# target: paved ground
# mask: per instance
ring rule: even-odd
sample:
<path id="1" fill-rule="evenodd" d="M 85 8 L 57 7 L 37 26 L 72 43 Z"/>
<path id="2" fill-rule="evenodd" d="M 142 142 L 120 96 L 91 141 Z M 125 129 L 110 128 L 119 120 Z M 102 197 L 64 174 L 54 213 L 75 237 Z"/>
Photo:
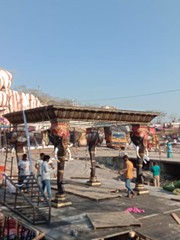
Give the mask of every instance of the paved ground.
<path id="1" fill-rule="evenodd" d="M 96 201 L 85 197 L 77 196 L 73 194 L 67 193 L 67 200 L 72 201 L 72 206 L 57 209 L 52 207 L 52 214 L 51 223 L 48 225 L 40 225 L 35 227 L 39 230 L 46 233 L 46 239 L 56 240 L 70 240 L 74 239 L 78 240 L 93 239 L 110 239 L 110 236 L 117 236 L 123 233 L 133 230 L 147 237 L 147 239 L 160 240 L 176 240 L 180 239 L 180 228 L 176 221 L 172 218 L 171 213 L 174 212 L 180 217 L 180 202 L 172 200 L 175 196 L 170 193 L 165 191 L 161 188 L 156 188 L 152 186 L 144 186 L 149 190 L 149 194 L 139 195 L 132 199 L 125 198 L 126 193 L 123 181 L 119 181 L 118 178 L 117 169 L 109 168 L 105 167 L 103 164 L 99 164 L 96 174 L 102 186 L 97 187 L 93 187 L 93 191 L 100 191 L 102 188 L 108 191 L 111 190 L 120 189 L 121 197 L 111 199 Z M 133 207 L 135 207 L 145 211 L 142 213 L 132 213 L 132 215 L 142 223 L 142 227 L 120 227 L 100 229 L 93 229 L 86 218 L 86 214 L 91 213 L 106 213 L 107 217 L 112 211 L 120 212 Z M 78 148 L 78 154 L 75 154 L 75 148 L 72 153 L 72 156 L 77 159 L 67 161 L 65 165 L 65 172 L 64 177 L 65 183 L 64 188 L 70 184 L 76 185 L 82 187 L 82 192 L 92 188 L 88 186 L 86 184 L 87 179 L 74 179 L 77 177 L 90 177 L 90 163 L 88 160 L 89 157 L 84 146 L 84 148 Z M 101 158 L 112 157 L 116 157 L 124 153 L 117 150 L 113 150 L 101 147 L 97 149 L 96 156 Z M 33 164 L 39 156 L 39 153 L 43 151 L 53 156 L 53 149 L 52 148 L 32 150 Z M 128 152 L 129 156 L 135 157 L 135 152 L 131 148 Z M 179 153 L 177 152 L 172 160 L 179 161 Z M 150 153 L 150 157 L 155 157 L 157 153 Z M 57 190 L 53 190 L 54 197 Z M 163 158 L 166 158 L 165 153 L 163 153 Z"/>
<path id="2" fill-rule="evenodd" d="M 125 197 L 126 193 L 123 181 L 117 180 L 118 175 L 116 171 L 106 168 L 102 164 L 101 168 L 97 168 L 97 176 L 102 185 L 99 187 L 93 187 L 93 191 L 101 191 L 101 189 L 120 189 L 121 198 L 116 198 L 104 200 L 96 201 L 83 197 L 68 193 L 66 198 L 72 202 L 72 206 L 62 209 L 52 209 L 52 223 L 48 226 L 41 226 L 40 229 L 47 232 L 48 239 L 76 239 L 80 240 L 89 239 L 108 239 L 107 236 L 119 235 L 124 231 L 134 230 L 150 239 L 159 240 L 161 239 L 166 240 L 176 240 L 180 239 L 180 228 L 176 221 L 172 218 L 171 213 L 174 212 L 180 216 L 180 202 L 172 201 L 171 198 L 175 196 L 170 193 L 165 191 L 161 188 L 157 188 L 150 186 L 145 186 L 146 189 L 149 189 L 149 194 L 141 195 L 137 196 L 133 199 L 128 199 Z M 82 214 L 95 213 L 106 213 L 108 219 L 108 213 L 115 212 L 120 212 L 133 207 L 144 210 L 144 213 L 132 213 L 132 215 L 142 223 L 142 227 L 116 228 L 109 228 L 93 230 L 86 222 L 85 219 L 82 219 Z M 89 176 L 90 170 L 90 163 L 84 160 L 74 160 L 66 162 L 65 176 L 65 183 L 64 187 L 68 186 L 69 183 L 76 186 L 81 186 L 82 192 L 87 191 L 89 187 L 86 186 L 86 179 L 72 179 L 72 177 L 79 176 Z M 57 228 L 57 223 L 59 220 L 59 225 Z M 71 236 L 73 232 L 76 236 Z M 66 225 L 60 225 L 64 223 Z"/>

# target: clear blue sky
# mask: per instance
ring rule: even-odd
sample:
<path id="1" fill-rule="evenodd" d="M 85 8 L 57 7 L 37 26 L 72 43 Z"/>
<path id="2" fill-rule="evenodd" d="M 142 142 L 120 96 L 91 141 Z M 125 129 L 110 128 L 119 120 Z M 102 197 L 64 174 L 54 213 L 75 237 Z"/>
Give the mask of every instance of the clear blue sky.
<path id="1" fill-rule="evenodd" d="M 106 105 L 113 106 L 121 109 L 134 110 L 164 111 L 168 114 L 177 114 L 180 118 L 180 13 L 180 0 L 58 0 L 0 0 L 0 66 L 13 73 L 13 87 L 24 85 L 30 88 L 38 88 L 52 96 L 61 98 L 72 99 L 79 103 L 101 106 Z M 158 92 L 167 92 L 162 94 L 149 95 L 142 97 L 127 97 Z M 172 92 L 166 91 L 177 90 Z"/>

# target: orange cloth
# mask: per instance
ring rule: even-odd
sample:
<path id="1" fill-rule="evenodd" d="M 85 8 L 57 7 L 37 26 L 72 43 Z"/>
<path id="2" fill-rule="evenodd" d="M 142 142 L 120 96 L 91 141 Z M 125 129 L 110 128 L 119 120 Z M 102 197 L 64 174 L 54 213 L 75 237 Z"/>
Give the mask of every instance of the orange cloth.
<path id="1" fill-rule="evenodd" d="M 132 162 L 128 160 L 127 160 L 125 164 L 126 164 L 126 178 L 131 179 L 133 178 L 133 173 L 134 167 Z"/>

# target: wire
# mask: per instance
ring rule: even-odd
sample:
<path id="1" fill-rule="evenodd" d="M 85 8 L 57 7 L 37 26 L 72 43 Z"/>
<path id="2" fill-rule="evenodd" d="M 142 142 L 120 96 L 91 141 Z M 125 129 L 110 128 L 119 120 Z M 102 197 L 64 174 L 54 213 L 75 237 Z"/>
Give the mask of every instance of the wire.
<path id="1" fill-rule="evenodd" d="M 175 89 L 173 90 L 166 91 L 156 92 L 150 93 L 137 95 L 133 95 L 121 97 L 112 98 L 98 99 L 86 100 L 82 100 L 81 102 L 100 101 L 113 100 L 122 99 L 133 98 L 144 97 L 149 96 L 162 94 L 175 92 L 179 92 L 180 90 L 180 89 Z"/>

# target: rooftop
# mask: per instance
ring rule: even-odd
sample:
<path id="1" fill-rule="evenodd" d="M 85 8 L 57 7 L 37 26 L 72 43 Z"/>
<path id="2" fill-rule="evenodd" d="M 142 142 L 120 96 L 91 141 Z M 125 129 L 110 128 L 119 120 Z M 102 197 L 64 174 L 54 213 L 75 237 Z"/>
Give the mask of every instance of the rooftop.
<path id="1" fill-rule="evenodd" d="M 60 119 L 66 121 L 74 120 L 79 121 L 89 121 L 120 122 L 125 124 L 130 123 L 147 124 L 157 116 L 160 114 L 156 112 L 134 111 L 115 109 L 91 108 L 83 107 L 71 107 L 51 105 L 41 107 L 30 109 L 24 111 L 26 116 L 27 122 L 30 123 L 34 123 L 48 121 L 55 119 Z M 22 111 L 18 111 L 20 112 L 16 112 L 5 114 L 4 117 L 8 119 L 11 124 L 20 124 L 24 123 Z"/>

